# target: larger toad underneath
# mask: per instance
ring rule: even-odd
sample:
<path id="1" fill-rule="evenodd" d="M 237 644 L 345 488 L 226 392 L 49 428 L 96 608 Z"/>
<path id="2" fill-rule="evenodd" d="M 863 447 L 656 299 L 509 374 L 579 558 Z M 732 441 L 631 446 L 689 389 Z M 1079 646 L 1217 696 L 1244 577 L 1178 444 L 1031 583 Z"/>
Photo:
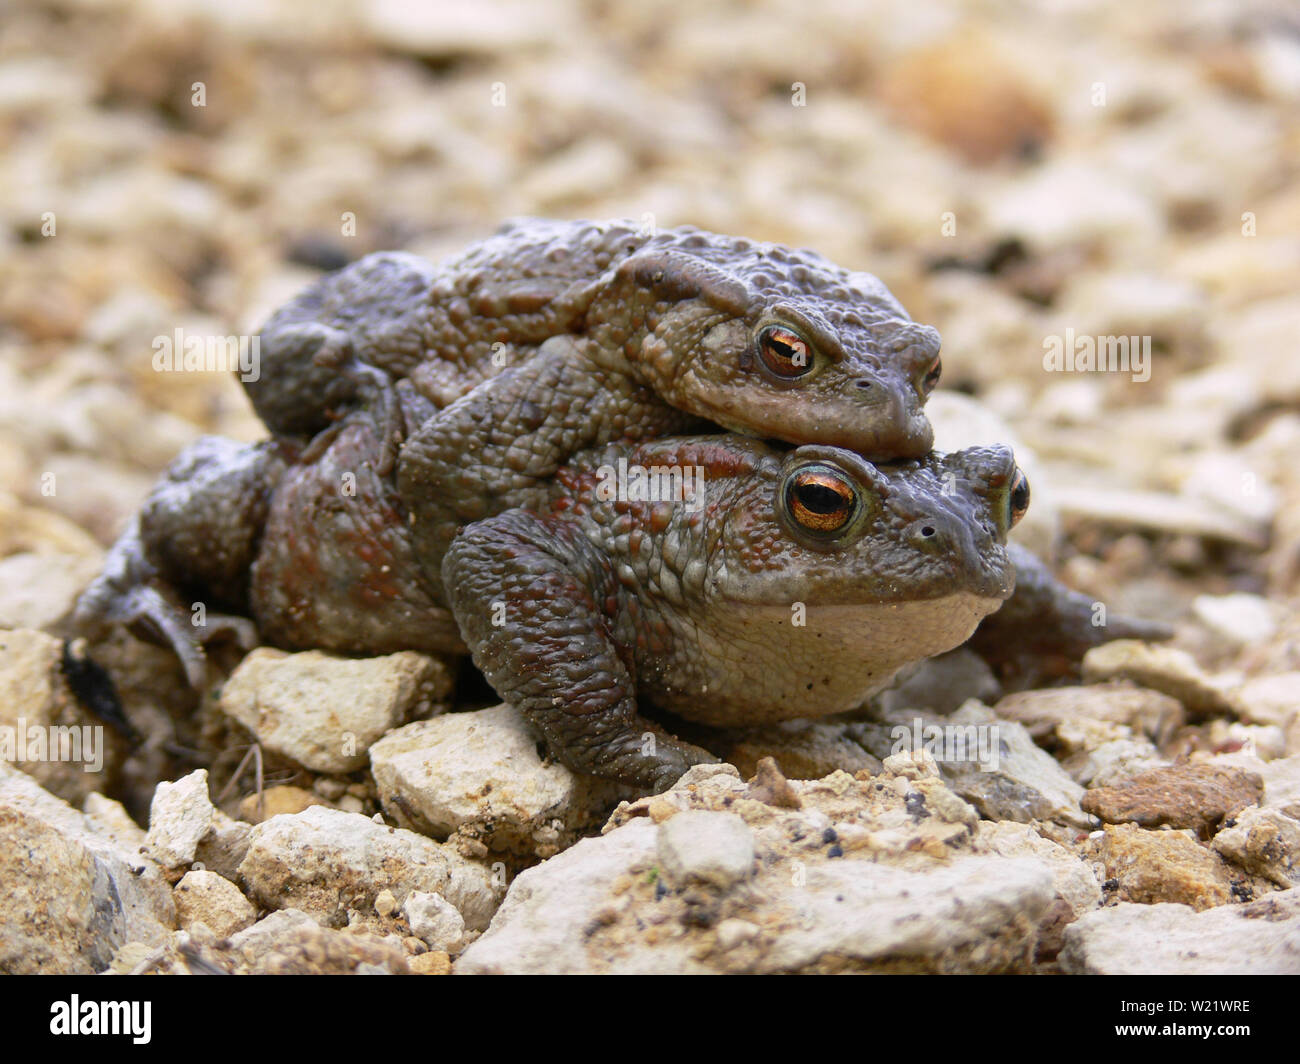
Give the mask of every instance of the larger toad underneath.
<path id="1" fill-rule="evenodd" d="M 411 535 L 399 486 L 374 470 L 381 445 L 373 420 L 360 414 L 350 417 L 326 448 L 305 459 L 283 443 L 244 446 L 208 437 L 177 460 L 80 604 L 82 618 L 144 623 L 199 666 L 197 639 L 253 621 L 263 638 L 286 647 L 324 647 L 358 654 L 404 649 L 471 653 L 495 688 L 536 723 L 555 755 L 577 770 L 660 790 L 706 755 L 643 720 L 638 707 L 651 704 L 704 724 L 731 724 L 842 712 L 859 706 L 906 665 L 958 645 L 1010 594 L 1015 580 L 1004 537 L 1027 501 L 1027 490 L 1008 449 L 978 449 L 880 468 L 843 449 L 814 445 L 787 450 L 737 436 L 707 436 L 608 446 L 579 456 L 551 482 L 549 505 L 536 511 L 515 509 L 464 528 L 444 556 L 426 556 Z M 694 495 L 641 500 L 605 489 L 611 470 L 663 470 L 691 476 Z M 209 603 L 208 628 L 198 634 L 188 625 L 190 601 Z"/>

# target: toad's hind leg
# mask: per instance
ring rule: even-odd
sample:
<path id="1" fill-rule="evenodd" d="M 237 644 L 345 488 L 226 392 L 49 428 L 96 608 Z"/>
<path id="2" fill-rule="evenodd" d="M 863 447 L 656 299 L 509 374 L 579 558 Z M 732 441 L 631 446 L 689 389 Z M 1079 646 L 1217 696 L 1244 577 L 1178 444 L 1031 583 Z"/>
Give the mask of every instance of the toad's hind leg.
<path id="1" fill-rule="evenodd" d="M 454 620 L 428 586 L 425 569 L 410 543 L 406 513 L 392 480 L 378 471 L 382 451 L 379 426 L 367 411 L 358 411 L 343 421 L 328 446 L 311 460 L 300 460 L 279 483 L 266 520 L 265 545 L 252 567 L 251 610 L 266 641 L 288 649 L 320 649 L 352 654 L 385 654 L 405 650 L 439 653 L 464 653 Z"/>
<path id="2" fill-rule="evenodd" d="M 619 620 L 608 613 L 618 600 L 618 583 L 608 564 L 581 533 L 568 524 L 516 510 L 471 526 L 454 540 L 442 567 L 450 605 L 475 661 L 498 693 L 539 728 L 553 753 L 572 769 L 658 792 L 672 785 L 691 765 L 717 760 L 705 751 L 675 739 L 638 715 L 630 651 L 612 635 Z"/>
<path id="3" fill-rule="evenodd" d="M 273 444 L 244 445 L 216 437 L 204 437 L 194 443 L 174 461 L 109 553 L 103 570 L 79 597 L 72 620 L 75 630 L 96 638 L 117 624 L 148 640 L 170 646 L 179 657 L 192 687 L 202 688 L 207 676 L 205 645 L 220 638 L 232 638 L 246 649 L 257 644 L 257 629 L 247 616 L 249 571 L 258 549 L 272 490 L 287 466 L 283 447 Z"/>

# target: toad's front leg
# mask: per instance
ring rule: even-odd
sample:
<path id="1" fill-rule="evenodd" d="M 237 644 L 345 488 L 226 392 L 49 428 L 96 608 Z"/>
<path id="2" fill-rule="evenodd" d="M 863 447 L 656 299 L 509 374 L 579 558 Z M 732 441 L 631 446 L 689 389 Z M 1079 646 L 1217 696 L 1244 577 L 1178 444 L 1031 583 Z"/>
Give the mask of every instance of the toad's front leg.
<path id="1" fill-rule="evenodd" d="M 402 446 L 396 472 L 402 501 L 412 515 L 411 536 L 422 558 L 431 559 L 430 580 L 438 581 L 437 564 L 463 525 L 517 508 L 532 508 L 543 502 L 552 477 L 578 451 L 607 442 L 654 438 L 688 431 L 700 424 L 699 419 L 672 407 L 628 376 L 605 370 L 587 357 L 581 340 L 563 335 L 547 341 L 527 360 L 509 368 L 425 421 Z"/>
<path id="2" fill-rule="evenodd" d="M 572 769 L 658 792 L 670 786 L 692 765 L 716 760 L 705 751 L 674 739 L 637 714 L 631 648 L 617 638 L 624 594 L 609 564 L 577 529 L 563 522 L 515 510 L 470 526 L 454 540 L 444 559 L 442 572 L 448 600 L 475 661 L 499 694 L 526 715 L 541 730 L 553 754 Z"/>

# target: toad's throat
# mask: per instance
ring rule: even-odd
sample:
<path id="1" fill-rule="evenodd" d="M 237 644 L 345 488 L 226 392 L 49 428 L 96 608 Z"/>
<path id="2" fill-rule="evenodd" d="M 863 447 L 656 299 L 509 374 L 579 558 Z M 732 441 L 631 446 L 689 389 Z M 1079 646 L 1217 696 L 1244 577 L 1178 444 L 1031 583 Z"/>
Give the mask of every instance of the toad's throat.
<path id="1" fill-rule="evenodd" d="M 734 726 L 822 716 L 855 710 L 874 694 L 889 686 L 900 668 L 954 648 L 967 640 L 981 620 L 1000 606 L 1002 599 L 963 591 L 937 599 L 872 605 L 821 606 L 795 603 L 784 606 L 719 605 L 689 634 L 696 646 L 690 661 L 646 660 L 639 669 L 640 689 L 654 703 L 686 719 L 706 725 Z M 699 645 L 706 645 L 708 653 L 698 654 Z"/>

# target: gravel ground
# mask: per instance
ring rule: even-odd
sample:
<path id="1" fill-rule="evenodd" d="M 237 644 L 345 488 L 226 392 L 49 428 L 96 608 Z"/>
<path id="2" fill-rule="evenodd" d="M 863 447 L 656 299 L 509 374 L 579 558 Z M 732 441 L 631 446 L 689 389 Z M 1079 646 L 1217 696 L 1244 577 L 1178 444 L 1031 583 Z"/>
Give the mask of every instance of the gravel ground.
<path id="1" fill-rule="evenodd" d="M 448 664 L 410 653 L 358 663 L 258 650 L 227 683 L 191 699 L 166 654 L 124 638 L 95 652 L 119 674 L 144 747 L 106 736 L 101 772 L 57 762 L 0 766 L 1 971 L 451 971 L 1300 971 L 1300 357 L 1300 17 L 1282 0 L 1134 4 L 1093 0 L 1014 8 L 991 2 L 786 0 L 706 6 L 480 0 L 472 5 L 224 0 L 15 0 L 0 32 L 0 725 L 94 723 L 62 679 L 59 623 L 160 470 L 200 433 L 254 440 L 265 434 L 232 376 L 154 371 L 156 337 L 247 334 L 321 271 L 387 247 L 442 258 L 514 215 L 638 219 L 811 247 L 844 266 L 873 272 L 944 339 L 944 383 L 931 404 L 941 443 L 983 435 L 1015 444 L 1036 493 L 1024 535 L 1068 583 L 1117 610 L 1173 623 L 1168 645 L 1112 644 L 1089 655 L 1080 685 L 1008 694 L 958 652 L 864 722 L 797 725 L 730 737 L 740 775 L 701 768 L 666 795 L 613 808 L 626 795 L 538 759 L 530 734 L 508 706 L 461 713 Z M 1000 727 L 1006 751 L 994 772 L 895 754 L 888 727 L 960 708 L 960 721 Z M 1111 373 L 1052 362 L 1079 338 L 1130 337 L 1145 358 Z M 333 697 L 361 744 L 341 754 L 318 736 Z M 21 847 L 41 849 L 47 873 L 18 860 Z"/>

